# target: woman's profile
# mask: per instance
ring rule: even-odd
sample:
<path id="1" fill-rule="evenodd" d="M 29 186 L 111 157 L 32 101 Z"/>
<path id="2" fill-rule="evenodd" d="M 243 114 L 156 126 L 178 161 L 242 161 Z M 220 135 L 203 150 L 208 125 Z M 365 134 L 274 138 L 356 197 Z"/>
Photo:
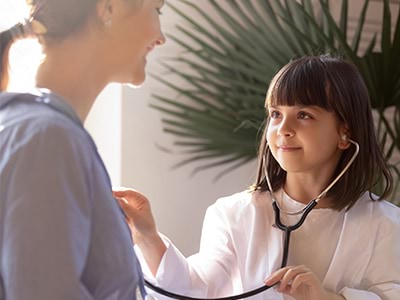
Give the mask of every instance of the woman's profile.
<path id="1" fill-rule="evenodd" d="M 97 96 L 109 82 L 139 85 L 145 80 L 146 57 L 155 47 L 164 43 L 165 39 L 160 29 L 159 14 L 164 0 L 31 0 L 30 4 L 30 16 L 28 20 L 0 33 L 0 221 L 0 299 L 61 300 L 81 299 L 112 300 L 131 300 L 145 295 L 141 268 L 132 250 L 130 235 L 122 213 L 113 197 L 109 177 L 92 139 L 82 124 Z M 20 38 L 36 36 L 42 45 L 45 57 L 37 72 L 35 89 L 28 93 L 7 93 L 8 75 L 8 53 L 12 43 Z"/>

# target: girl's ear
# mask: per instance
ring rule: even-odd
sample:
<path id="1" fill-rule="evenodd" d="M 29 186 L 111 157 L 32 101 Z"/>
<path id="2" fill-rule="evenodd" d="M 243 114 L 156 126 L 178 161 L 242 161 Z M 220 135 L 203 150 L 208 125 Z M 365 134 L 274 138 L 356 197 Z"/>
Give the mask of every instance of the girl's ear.
<path id="1" fill-rule="evenodd" d="M 348 132 L 347 128 L 342 128 L 339 133 L 340 139 L 338 144 L 338 148 L 344 150 L 349 148 L 350 144 L 349 140 L 348 142 L 349 137 L 348 136 Z"/>

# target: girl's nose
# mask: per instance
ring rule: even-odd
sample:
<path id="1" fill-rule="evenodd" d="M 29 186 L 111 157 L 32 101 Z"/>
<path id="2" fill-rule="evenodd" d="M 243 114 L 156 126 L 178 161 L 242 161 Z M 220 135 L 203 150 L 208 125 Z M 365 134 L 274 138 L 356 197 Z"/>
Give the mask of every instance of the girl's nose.
<path id="1" fill-rule="evenodd" d="M 289 137 L 294 136 L 294 131 L 291 125 L 289 120 L 285 118 L 284 118 L 278 128 L 277 133 L 280 136 L 285 137 Z"/>

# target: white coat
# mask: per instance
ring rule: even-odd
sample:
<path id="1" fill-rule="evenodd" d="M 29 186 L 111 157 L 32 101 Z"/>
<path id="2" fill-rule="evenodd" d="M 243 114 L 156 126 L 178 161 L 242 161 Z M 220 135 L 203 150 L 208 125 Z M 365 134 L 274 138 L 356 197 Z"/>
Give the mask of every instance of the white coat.
<path id="1" fill-rule="evenodd" d="M 243 192 L 219 200 L 208 208 L 204 221 L 199 253 L 186 259 L 166 238 L 165 241 L 168 246 L 155 278 L 151 274 L 138 248 L 136 249 L 147 277 L 161 287 L 174 292 L 197 297 L 219 297 L 250 290 L 262 286 L 265 279 L 280 267 L 282 251 L 282 232 L 274 226 L 274 214 L 269 193 L 263 192 Z M 320 279 L 324 287 L 344 296 L 348 300 L 400 300 L 400 209 L 385 201 L 371 201 L 366 192 L 349 211 L 345 212 L 334 255 L 328 258 L 330 262 L 325 276 Z M 289 296 L 280 294 L 275 289 L 271 289 L 250 299 L 274 300 L 293 299 Z M 316 240 L 314 247 L 319 247 L 323 256 L 324 242 Z M 327 239 L 330 233 L 325 232 Z"/>

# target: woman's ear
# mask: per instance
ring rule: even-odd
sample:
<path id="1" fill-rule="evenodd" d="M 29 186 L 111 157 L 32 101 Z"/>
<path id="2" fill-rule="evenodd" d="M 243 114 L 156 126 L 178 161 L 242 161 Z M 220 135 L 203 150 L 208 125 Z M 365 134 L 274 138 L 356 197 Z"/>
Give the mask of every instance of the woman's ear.
<path id="1" fill-rule="evenodd" d="M 112 20 L 113 14 L 113 10 L 114 0 L 99 0 L 97 4 L 97 13 L 100 20 L 104 25 L 104 26 L 108 28 L 112 26 L 113 18 Z"/>

